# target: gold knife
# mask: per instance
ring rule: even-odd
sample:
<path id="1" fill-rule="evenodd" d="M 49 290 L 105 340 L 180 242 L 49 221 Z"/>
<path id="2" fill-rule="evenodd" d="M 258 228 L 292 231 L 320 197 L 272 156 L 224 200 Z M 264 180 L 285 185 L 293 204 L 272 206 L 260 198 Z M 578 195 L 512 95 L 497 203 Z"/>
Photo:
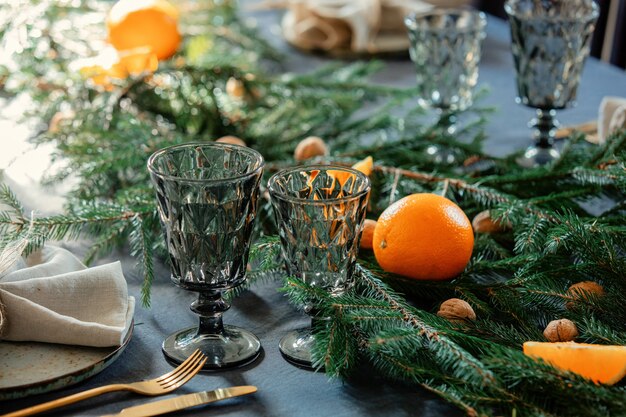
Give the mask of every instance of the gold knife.
<path id="1" fill-rule="evenodd" d="M 221 400 L 253 393 L 257 391 L 257 387 L 253 386 L 238 386 L 236 387 L 224 388 L 211 391 L 199 392 L 148 403 L 123 409 L 120 413 L 101 416 L 102 417 L 147 417 L 159 415 L 187 408 L 210 403 Z"/>

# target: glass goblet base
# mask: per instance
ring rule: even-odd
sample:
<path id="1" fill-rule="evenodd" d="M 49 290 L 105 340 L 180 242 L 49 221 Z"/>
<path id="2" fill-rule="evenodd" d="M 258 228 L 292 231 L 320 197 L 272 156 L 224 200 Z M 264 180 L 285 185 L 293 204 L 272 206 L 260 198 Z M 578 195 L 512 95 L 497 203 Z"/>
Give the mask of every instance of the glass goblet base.
<path id="1" fill-rule="evenodd" d="M 552 162 L 560 157 L 560 153 L 557 149 L 550 147 L 546 148 L 533 145 L 528 148 L 522 156 L 516 159 L 517 164 L 525 168 L 531 168 L 546 165 Z"/>
<path id="2" fill-rule="evenodd" d="M 259 356 L 261 345 L 259 339 L 249 331 L 234 326 L 224 325 L 224 331 L 219 334 L 198 334 L 198 327 L 192 327 L 181 330 L 169 336 L 162 344 L 162 350 L 165 356 L 174 363 L 179 364 L 185 360 L 197 349 L 201 350 L 208 358 L 202 370 L 219 370 L 241 366 L 251 363 Z"/>
<path id="3" fill-rule="evenodd" d="M 431 161 L 436 164 L 440 164 L 451 165 L 458 162 L 458 157 L 457 153 L 450 149 L 446 149 L 441 147 L 437 145 L 429 145 L 426 149 L 426 153 Z"/>
<path id="4" fill-rule="evenodd" d="M 425 152 L 429 160 L 434 163 L 437 164 L 451 165 L 457 163 L 459 159 L 458 153 L 453 149 L 448 148 L 435 144 L 431 144 L 426 148 Z M 434 127 L 435 131 L 446 136 L 453 137 L 457 131 L 457 113 L 455 112 L 462 110 L 439 109 L 439 117 Z"/>
<path id="5" fill-rule="evenodd" d="M 302 368 L 313 369 L 312 356 L 312 350 L 314 343 L 314 339 L 311 328 L 305 328 L 294 330 L 284 335 L 279 342 L 279 349 L 285 359 L 292 364 Z"/>

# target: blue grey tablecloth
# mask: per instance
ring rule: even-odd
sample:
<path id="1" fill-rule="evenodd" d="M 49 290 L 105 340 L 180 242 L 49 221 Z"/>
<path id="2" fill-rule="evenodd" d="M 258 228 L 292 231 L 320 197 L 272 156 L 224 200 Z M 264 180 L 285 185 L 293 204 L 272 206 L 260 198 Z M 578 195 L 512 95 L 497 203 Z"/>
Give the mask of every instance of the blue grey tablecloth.
<path id="1" fill-rule="evenodd" d="M 245 368 L 221 373 L 201 374 L 180 390 L 178 394 L 233 385 L 251 384 L 260 387 L 257 394 L 193 411 L 181 412 L 175 415 L 266 416 L 449 416 L 460 415 L 459 411 L 422 389 L 388 382 L 365 370 L 348 383 L 329 380 L 326 375 L 293 367 L 283 360 L 277 346 L 281 336 L 287 331 L 307 324 L 307 318 L 294 310 L 283 296 L 276 292 L 276 284 L 269 283 L 258 286 L 234 301 L 233 306 L 225 315 L 225 321 L 249 329 L 260 337 L 264 350 L 260 360 Z M 21 408 L 101 385 L 117 382 L 129 382 L 163 374 L 171 369 L 161 354 L 160 344 L 167 335 L 179 329 L 196 323 L 196 318 L 188 307 L 196 295 L 177 288 L 169 282 L 169 273 L 165 265 L 158 265 L 154 284 L 151 309 L 137 308 L 134 335 L 124 353 L 107 369 L 87 381 L 63 390 L 19 400 L 0 402 L 0 412 Z M 513 150 L 525 147 L 531 142 L 527 123 L 534 112 L 514 103 L 515 90 L 508 27 L 505 22 L 490 17 L 480 72 L 480 84 L 492 90 L 483 103 L 497 106 L 498 112 L 491 117 L 487 130 L 487 150 L 494 155 L 503 155 Z M 587 64 L 580 87 L 578 107 L 559 112 L 558 118 L 565 124 L 581 123 L 596 118 L 601 98 L 607 95 L 626 96 L 626 72 L 591 59 Z M 90 416 L 120 411 L 124 407 L 144 402 L 147 398 L 127 393 L 112 393 L 52 412 L 50 416 Z M 280 16 L 272 12 L 256 12 L 253 16 L 273 43 L 288 53 L 287 68 L 293 71 L 304 71 L 329 61 L 325 58 L 303 54 L 286 46 L 279 34 L 278 23 Z M 398 86 L 409 86 L 414 84 L 413 66 L 407 58 L 388 61 L 384 70 L 374 78 L 376 82 Z M 141 281 L 134 268 L 135 261 L 125 253 L 113 253 L 105 262 L 121 258 L 132 295 L 139 297 Z M 71 247 L 78 252 L 85 251 L 86 247 L 79 245 Z"/>

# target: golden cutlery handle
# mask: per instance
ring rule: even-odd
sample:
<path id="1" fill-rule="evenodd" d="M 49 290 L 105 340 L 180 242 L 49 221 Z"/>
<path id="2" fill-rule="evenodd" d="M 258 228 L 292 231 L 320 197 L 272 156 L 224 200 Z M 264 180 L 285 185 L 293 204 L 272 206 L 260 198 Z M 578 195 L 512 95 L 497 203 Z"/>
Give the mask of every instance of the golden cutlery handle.
<path id="1" fill-rule="evenodd" d="M 127 386 L 123 384 L 113 384 L 95 388 L 74 394 L 51 401 L 6 414 L 0 417 L 18 417 L 29 416 L 77 402 L 109 392 L 119 391 L 127 389 Z"/>

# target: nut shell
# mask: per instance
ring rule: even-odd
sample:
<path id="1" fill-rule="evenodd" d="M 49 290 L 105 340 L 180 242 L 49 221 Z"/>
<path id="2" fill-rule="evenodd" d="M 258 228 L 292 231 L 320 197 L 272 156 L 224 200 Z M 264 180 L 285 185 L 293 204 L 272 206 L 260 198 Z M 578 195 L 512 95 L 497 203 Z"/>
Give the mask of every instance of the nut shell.
<path id="1" fill-rule="evenodd" d="M 60 130 L 61 126 L 69 121 L 75 117 L 75 113 L 72 111 L 64 111 L 66 112 L 59 111 L 53 115 L 49 122 L 48 131 L 50 133 L 56 133 Z"/>
<path id="2" fill-rule="evenodd" d="M 377 223 L 375 220 L 367 219 L 364 221 L 364 225 L 361 237 L 360 246 L 361 249 L 373 249 L 373 239 L 374 231 Z"/>
<path id="3" fill-rule="evenodd" d="M 243 82 L 235 78 L 232 77 L 227 80 L 226 87 L 225 87 L 227 95 L 234 99 L 241 99 L 245 97 L 246 91 L 245 87 Z"/>
<path id="4" fill-rule="evenodd" d="M 317 156 L 322 156 L 328 154 L 328 150 L 327 146 L 323 140 L 318 137 L 312 136 L 306 138 L 299 142 L 295 149 L 294 154 L 294 159 L 297 161 L 303 161 L 310 158 Z"/>
<path id="5" fill-rule="evenodd" d="M 229 136 L 231 135 L 227 136 L 224 136 L 216 140 L 215 142 L 223 143 L 242 146 L 247 146 L 245 142 L 241 139 L 235 136 Z"/>
<path id="6" fill-rule="evenodd" d="M 546 327 L 543 334 L 546 339 L 551 342 L 566 342 L 573 341 L 579 334 L 576 325 L 570 320 L 566 319 L 552 320 Z"/>
<path id="7" fill-rule="evenodd" d="M 504 232 L 510 229 L 510 224 L 503 222 L 496 221 L 492 218 L 489 210 L 484 210 L 476 215 L 472 221 L 472 225 L 474 232 L 478 234 L 481 233 L 488 234 L 495 233 Z"/>
<path id="8" fill-rule="evenodd" d="M 571 309 L 574 307 L 577 302 L 584 301 L 588 300 L 590 295 L 594 296 L 599 297 L 603 296 L 605 292 L 603 287 L 599 284 L 593 281 L 584 281 L 571 285 L 567 291 L 567 295 L 572 299 L 566 303 L 566 308 Z"/>
<path id="9" fill-rule="evenodd" d="M 468 320 L 476 320 L 476 314 L 470 304 L 463 300 L 456 298 L 452 298 L 443 302 L 440 307 L 437 316 L 445 318 L 452 322 L 462 323 Z"/>

